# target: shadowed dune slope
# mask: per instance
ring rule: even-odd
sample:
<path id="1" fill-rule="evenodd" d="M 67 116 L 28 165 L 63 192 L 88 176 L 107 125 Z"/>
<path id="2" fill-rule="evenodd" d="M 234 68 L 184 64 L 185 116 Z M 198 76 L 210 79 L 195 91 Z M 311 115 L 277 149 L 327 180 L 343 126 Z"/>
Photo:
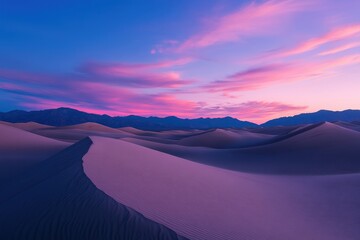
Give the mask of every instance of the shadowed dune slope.
<path id="1" fill-rule="evenodd" d="M 33 134 L 24 130 L 18 129 L 14 127 L 2 124 L 0 124 L 0 134 L 1 132 L 0 141 L 0 184 L 2 184 L 6 179 L 15 177 L 22 172 L 31 166 L 46 159 L 52 155 L 69 146 L 69 144 L 67 143 L 44 137 Z"/>
<path id="2" fill-rule="evenodd" d="M 360 238 L 360 231 L 358 227 L 360 200 L 359 186 L 360 174 L 355 174 L 320 176 L 289 176 L 261 175 L 237 172 L 213 167 L 189 161 L 120 140 L 97 137 L 92 137 L 93 144 L 84 158 L 84 169 L 86 174 L 97 187 L 116 200 L 142 213 L 147 217 L 168 227 L 180 234 L 194 240 L 201 239 L 205 240 L 222 239 L 235 240 L 242 239 L 263 240 L 301 240 L 306 239 L 329 240 L 351 240 Z"/>
<path id="3" fill-rule="evenodd" d="M 287 134 L 270 140 L 267 144 L 251 147 L 235 149 L 214 149 L 201 147 L 176 146 L 135 139 L 123 139 L 127 141 L 173 155 L 194 161 L 219 167 L 238 171 L 254 173 L 302 175 L 356 173 L 360 172 L 360 133 L 352 130 L 341 127 L 331 123 L 324 123 L 304 127 Z"/>
<path id="4" fill-rule="evenodd" d="M 142 130 L 136 128 L 130 127 L 120 127 L 122 128 L 118 128 L 118 130 L 124 131 L 132 134 L 144 136 L 153 136 L 157 134 L 157 132 Z"/>
<path id="5" fill-rule="evenodd" d="M 164 140 L 166 139 L 171 140 L 178 140 L 185 137 L 191 136 L 198 133 L 206 132 L 208 130 L 177 130 L 157 131 L 145 131 L 130 127 L 122 127 L 124 128 L 119 128 L 119 130 L 133 134 L 142 138 L 150 137 L 155 139 L 156 138 Z"/>
<path id="6" fill-rule="evenodd" d="M 360 132 L 360 124 L 356 122 L 350 122 L 352 123 L 346 122 L 345 122 L 337 121 L 339 122 L 335 122 L 335 124 L 340 126 L 354 130 Z"/>
<path id="7" fill-rule="evenodd" d="M 115 201 L 96 188 L 83 172 L 82 157 L 88 150 L 92 142 L 88 138 L 62 151 L 55 156 L 41 163 L 1 189 L 0 194 L 0 239 L 29 239 L 33 240 L 66 239 L 72 240 L 87 239 L 105 240 L 110 239 L 155 239 L 182 239 L 178 235 L 169 229 L 148 219 L 131 209 Z"/>
<path id="8" fill-rule="evenodd" d="M 217 129 L 209 131 L 203 133 L 181 139 L 177 144 L 188 146 L 199 146 L 215 148 L 233 148 L 244 147 L 259 144 L 266 141 L 268 139 L 272 138 L 272 136 L 262 134 L 252 133 L 247 131 L 241 130 L 232 130 Z"/>
<path id="9" fill-rule="evenodd" d="M 268 127 L 250 128 L 245 129 L 250 132 L 257 133 L 272 135 L 283 135 L 288 133 L 302 126 L 300 125 L 297 125 L 293 126 L 284 126 Z"/>
<path id="10" fill-rule="evenodd" d="M 237 156 L 242 160 L 237 163 L 234 161 L 228 161 L 229 167 L 242 169 L 244 171 L 248 171 L 257 170 L 264 173 L 297 174 L 331 174 L 354 173 L 360 172 L 360 133 L 352 130 L 341 127 L 327 122 L 322 124 L 313 125 L 300 130 L 300 133 L 289 133 L 293 136 L 284 137 L 284 140 L 267 145 L 244 149 L 234 150 L 231 154 Z"/>

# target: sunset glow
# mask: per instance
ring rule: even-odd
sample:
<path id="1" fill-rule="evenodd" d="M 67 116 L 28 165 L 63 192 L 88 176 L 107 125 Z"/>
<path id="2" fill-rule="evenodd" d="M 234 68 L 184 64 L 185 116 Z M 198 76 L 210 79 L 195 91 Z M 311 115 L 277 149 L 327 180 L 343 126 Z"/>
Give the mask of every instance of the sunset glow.
<path id="1" fill-rule="evenodd" d="M 68 107 L 94 113 L 115 115 L 168 116 L 172 115 L 184 118 L 233 116 L 240 119 L 261 123 L 272 118 L 325 109 L 333 110 L 360 109 L 360 13 L 360 1 L 313 0 L 309 1 L 279 0 L 249 1 L 245 0 L 175 1 L 162 0 L 158 1 L 137 0 L 133 1 L 111 1 L 105 2 L 70 1 L 52 2 L 38 0 L 28 1 L 6 1 L 0 8 L 0 111 L 19 109 L 29 110 Z"/>

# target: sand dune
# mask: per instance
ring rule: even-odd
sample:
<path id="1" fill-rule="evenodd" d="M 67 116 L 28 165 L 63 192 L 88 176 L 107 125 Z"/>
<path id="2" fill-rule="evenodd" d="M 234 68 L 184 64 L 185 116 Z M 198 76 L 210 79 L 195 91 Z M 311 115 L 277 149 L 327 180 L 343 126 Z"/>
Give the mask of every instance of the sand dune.
<path id="1" fill-rule="evenodd" d="M 0 239 L 52 239 L 56 240 L 71 239 L 75 240 L 84 239 L 95 239 L 99 240 L 116 239 L 154 239 L 182 239 L 176 233 L 163 226 L 145 218 L 140 214 L 129 208 L 115 201 L 96 188 L 83 172 L 81 157 L 85 154 L 91 144 L 90 139 L 85 139 L 44 162 L 2 188 L 0 192 Z"/>
<path id="2" fill-rule="evenodd" d="M 124 127 L 120 128 L 117 128 L 122 131 L 123 131 L 137 135 L 144 136 L 152 136 L 157 135 L 157 132 L 141 130 L 136 128 L 130 127 Z"/>
<path id="3" fill-rule="evenodd" d="M 267 127 L 251 128 L 247 128 L 246 130 L 251 132 L 264 134 L 273 135 L 283 135 L 288 133 L 302 126 L 296 125 L 294 126 L 285 126 Z"/>
<path id="4" fill-rule="evenodd" d="M 344 122 L 338 121 L 340 122 L 335 122 L 336 125 L 338 125 L 342 127 L 348 128 L 353 130 L 358 131 L 360 132 L 360 124 L 359 124 L 356 122 L 348 123 L 350 122 Z"/>
<path id="5" fill-rule="evenodd" d="M 20 126 L 38 134 L 73 141 L 92 135 L 64 150 L 69 144 L 33 134 L 1 123 L 0 156 L 2 186 L 0 190 L 0 239 L 180 239 L 184 236 L 195 240 L 240 239 L 263 240 L 301 240 L 305 239 L 352 240 L 360 238 L 359 220 L 360 216 L 360 160 L 360 132 L 353 130 L 354 124 L 325 123 L 259 132 L 237 129 L 194 131 L 172 131 L 150 132 L 115 129 L 92 123 L 63 127 L 40 127 L 31 123 Z"/>
<path id="6" fill-rule="evenodd" d="M 29 131 L 31 131 L 36 129 L 47 128 L 51 126 L 40 124 L 35 122 L 17 123 L 12 123 L 8 122 L 0 121 L 0 124 L 2 124 L 18 128 Z"/>
<path id="7" fill-rule="evenodd" d="M 181 139 L 177 144 L 188 146 L 199 146 L 215 148 L 236 148 L 249 146 L 259 144 L 271 138 L 272 136 L 262 134 L 252 133 L 247 131 L 241 130 L 230 130 L 217 129 L 213 130 L 207 131 L 203 133 Z"/>
<path id="8" fill-rule="evenodd" d="M 60 128 L 63 129 L 75 129 L 80 130 L 95 131 L 113 133 L 117 133 L 119 132 L 117 129 L 108 127 L 104 125 L 97 123 L 91 122 L 87 122 L 85 123 L 79 124 L 62 127 Z"/>
<path id="9" fill-rule="evenodd" d="M 69 146 L 69 144 L 64 142 L 58 141 L 40 136 L 6 125 L 0 124 L 0 130 L 1 134 L 0 141 L 0 184 L 10 178 L 14 178 L 30 167 L 46 159 L 52 155 Z"/>
<path id="10" fill-rule="evenodd" d="M 24 130 L 31 131 L 39 129 L 48 128 L 52 126 L 50 126 L 34 122 L 27 122 L 25 123 L 13 123 L 12 126 L 19 128 Z"/>
<path id="11" fill-rule="evenodd" d="M 124 139 L 134 143 L 179 157 L 206 164 L 228 169 L 246 172 L 273 174 L 299 174 L 297 175 L 355 173 L 360 172 L 360 163 L 358 156 L 360 156 L 360 133 L 352 130 L 341 127 L 331 123 L 323 123 L 309 126 L 279 137 L 275 139 L 271 139 L 267 144 L 245 148 L 237 149 L 211 149 L 202 147 L 198 148 L 181 146 L 176 147 L 172 145 L 158 143 L 133 139 Z"/>
<path id="12" fill-rule="evenodd" d="M 113 128 L 108 127 L 97 123 L 86 123 L 68 126 L 62 127 L 54 127 L 34 130 L 33 132 L 39 135 L 70 142 L 75 142 L 90 136 L 101 136 L 113 138 L 117 138 L 130 137 L 134 136 L 133 134 Z"/>
<path id="13" fill-rule="evenodd" d="M 189 239 L 287 239 L 325 239 L 330 240 L 349 239 L 357 239 L 360 235 L 360 231 L 357 226 L 360 215 L 360 193 L 356 190 L 359 186 L 360 174 L 355 174 L 327 176 L 283 176 L 250 174 L 226 170 L 196 163 L 119 140 L 93 137 L 93 144 L 84 158 L 84 169 L 86 174 L 97 187 L 116 200 L 135 209 L 154 221 L 164 224 Z M 335 131 L 332 126 L 323 126 Z"/>
<path id="14" fill-rule="evenodd" d="M 188 130 L 177 130 L 157 131 L 145 131 L 130 127 L 124 127 L 118 129 L 138 136 L 142 139 L 146 139 L 146 137 L 150 137 L 149 139 L 153 138 L 164 139 L 173 140 L 177 140 L 181 139 L 185 137 L 191 136 L 195 134 L 204 132 L 207 130 L 192 130 L 194 129 Z"/>
<path id="15" fill-rule="evenodd" d="M 307 130 L 294 135 L 276 143 L 236 151 L 231 153 L 244 160 L 240 164 L 232 162 L 244 171 L 246 170 L 253 171 L 250 169 L 260 170 L 259 166 L 263 167 L 262 172 L 269 173 L 298 174 L 329 174 L 356 173 L 360 172 L 360 162 L 358 157 L 360 154 L 360 133 L 352 130 L 341 127 L 331 123 L 323 123 Z"/>

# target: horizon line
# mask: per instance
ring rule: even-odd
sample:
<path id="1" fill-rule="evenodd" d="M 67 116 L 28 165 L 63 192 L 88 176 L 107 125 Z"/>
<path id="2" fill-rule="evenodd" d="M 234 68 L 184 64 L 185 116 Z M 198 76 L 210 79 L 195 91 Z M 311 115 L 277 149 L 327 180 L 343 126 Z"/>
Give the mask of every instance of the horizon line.
<path id="1" fill-rule="evenodd" d="M 286 118 L 293 117 L 303 114 L 307 114 L 316 113 L 322 111 L 336 112 L 353 111 L 360 111 L 360 109 L 350 109 L 338 110 L 320 109 L 316 111 L 310 112 L 303 112 L 289 116 L 282 116 L 277 118 L 273 118 L 259 124 L 251 121 L 245 120 L 230 116 L 216 117 L 208 117 L 188 118 L 184 118 L 172 115 L 162 117 L 158 116 L 144 116 L 131 114 L 127 115 L 115 115 L 117 116 L 106 114 L 101 114 L 84 111 L 69 107 L 60 107 L 56 108 L 39 109 L 35 110 L 27 110 L 17 109 L 6 111 L 0 111 L 0 113 L 7 113 L 15 111 L 33 112 L 40 111 L 54 110 L 63 109 L 68 109 L 73 110 L 84 113 L 97 115 L 101 116 L 103 115 L 115 118 L 116 117 L 128 117 L 132 116 L 146 118 L 163 118 L 161 119 L 174 117 L 176 118 L 185 120 L 206 119 L 219 119 L 230 118 L 235 119 L 242 122 L 246 122 L 254 124 L 260 126 L 270 121 L 282 118 Z"/>

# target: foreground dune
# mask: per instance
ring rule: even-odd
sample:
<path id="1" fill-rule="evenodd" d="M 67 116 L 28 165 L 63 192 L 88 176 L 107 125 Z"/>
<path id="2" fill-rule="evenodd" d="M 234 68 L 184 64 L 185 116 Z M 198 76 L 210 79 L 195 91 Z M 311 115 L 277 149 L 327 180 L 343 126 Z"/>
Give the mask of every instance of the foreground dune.
<path id="1" fill-rule="evenodd" d="M 359 186 L 360 174 L 309 176 L 282 176 L 249 174 L 221 169 L 196 163 L 119 140 L 92 137 L 93 144 L 84 158 L 84 169 L 86 174 L 97 187 L 116 200 L 142 213 L 149 218 L 171 228 L 179 234 L 192 239 L 269 239 L 280 240 L 297 239 L 301 240 L 306 239 L 347 240 L 360 238 L 360 231 L 357 226 L 360 215 L 360 194 L 357 190 Z"/>
<path id="2" fill-rule="evenodd" d="M 26 131 L 2 124 L 0 124 L 0 130 L 1 134 L 0 141 L 0 185 L 8 178 L 14 178 L 30 167 L 46 159 L 70 145 L 67 143 L 47 138 L 30 133 Z"/>
<path id="3" fill-rule="evenodd" d="M 83 172 L 82 162 L 81 158 L 87 151 L 91 143 L 90 139 L 85 139 L 60 153 L 36 166 L 2 188 L 0 192 L 0 239 L 7 239 L 62 240 L 97 239 L 95 240 L 122 239 L 146 240 L 151 239 L 183 239 L 169 229 L 148 219 L 131 209 L 115 201 L 96 188 Z"/>
<path id="4" fill-rule="evenodd" d="M 66 148 L 70 144 L 40 136 L 0 123 L 0 161 L 2 184 L 0 190 L 0 239 L 180 239 L 184 237 L 195 240 L 240 239 L 263 240 L 301 240 L 305 239 L 328 240 L 349 240 L 360 239 L 359 221 L 360 217 L 360 160 L 360 132 L 355 131 L 356 124 L 336 124 L 328 123 L 282 128 L 262 129 L 257 132 L 233 129 L 197 131 L 172 131 L 154 132 L 130 129 L 114 129 L 93 123 L 89 123 L 65 127 L 43 127 L 30 123 L 17 126 L 39 134 L 72 141 L 88 136 L 92 136 Z"/>

